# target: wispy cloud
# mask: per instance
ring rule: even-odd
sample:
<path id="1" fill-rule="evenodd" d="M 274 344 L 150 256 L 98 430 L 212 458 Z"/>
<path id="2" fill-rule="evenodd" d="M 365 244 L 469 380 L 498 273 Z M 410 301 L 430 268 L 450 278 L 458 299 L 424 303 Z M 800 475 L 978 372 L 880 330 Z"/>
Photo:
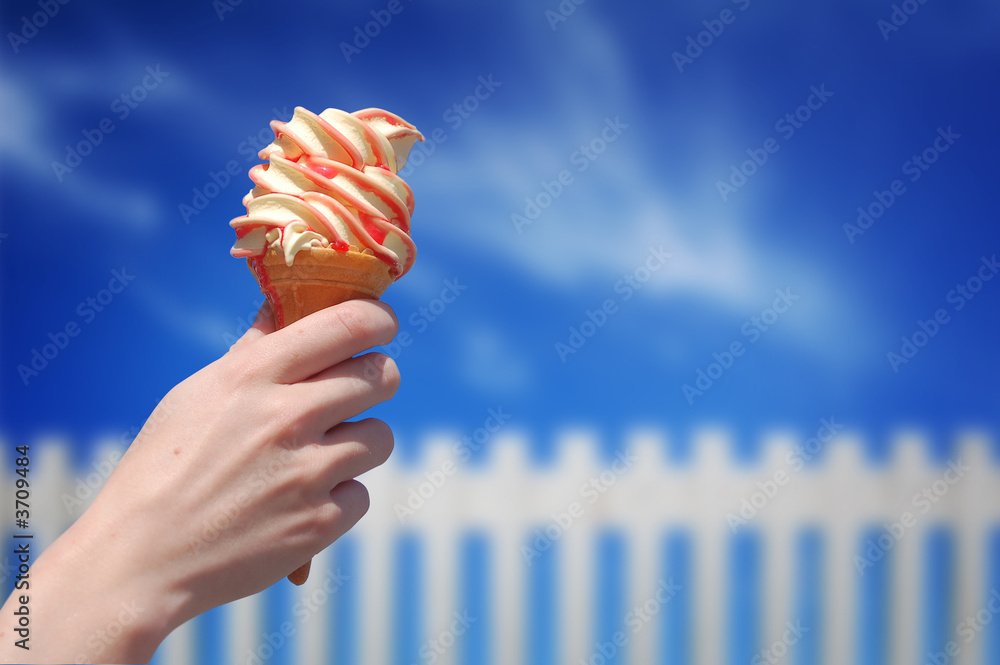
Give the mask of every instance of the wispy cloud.
<path id="1" fill-rule="evenodd" d="M 163 219 L 162 206 L 155 193 L 145 188 L 126 185 L 119 181 L 88 175 L 85 170 L 72 173 L 61 182 L 57 181 L 52 165 L 52 157 L 64 153 L 56 139 L 44 129 L 51 124 L 45 104 L 9 75 L 0 70 L 0 114 L 5 119 L 0 125 L 0 162 L 6 162 L 5 168 L 30 182 L 35 187 L 42 190 L 56 190 L 78 219 L 87 219 L 121 228 L 146 231 L 154 227 Z"/>

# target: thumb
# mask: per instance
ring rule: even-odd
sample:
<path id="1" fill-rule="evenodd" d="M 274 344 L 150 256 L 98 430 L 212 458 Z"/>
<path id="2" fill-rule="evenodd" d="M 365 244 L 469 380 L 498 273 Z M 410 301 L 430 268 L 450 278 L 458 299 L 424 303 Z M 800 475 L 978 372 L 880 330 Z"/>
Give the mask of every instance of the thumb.
<path id="1" fill-rule="evenodd" d="M 265 300 L 255 317 L 254 322 L 248 331 L 230 347 L 230 352 L 239 349 L 276 330 L 273 314 L 269 301 Z"/>

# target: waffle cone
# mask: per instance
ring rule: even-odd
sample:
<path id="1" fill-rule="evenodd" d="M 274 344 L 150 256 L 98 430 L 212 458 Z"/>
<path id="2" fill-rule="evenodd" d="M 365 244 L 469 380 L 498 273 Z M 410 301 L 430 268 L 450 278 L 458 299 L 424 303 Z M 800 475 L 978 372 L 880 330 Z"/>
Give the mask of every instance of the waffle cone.
<path id="1" fill-rule="evenodd" d="M 293 266 L 286 266 L 283 254 L 275 249 L 269 249 L 261 261 L 267 272 L 263 274 L 251 267 L 264 294 L 270 303 L 277 327 L 282 328 L 302 318 L 327 307 L 353 299 L 378 299 L 394 279 L 389 265 L 374 256 L 354 251 L 343 252 L 327 248 L 311 248 L 295 254 Z"/>
<path id="2" fill-rule="evenodd" d="M 296 253 L 292 266 L 287 266 L 282 253 L 270 248 L 260 261 L 265 270 L 255 269 L 253 259 L 248 263 L 271 307 L 277 328 L 282 328 L 322 309 L 353 299 L 378 299 L 394 279 L 389 265 L 374 256 L 353 251 L 344 252 L 326 248 L 310 248 Z M 311 564 L 311 560 L 287 576 L 293 584 L 301 586 L 307 580 Z"/>

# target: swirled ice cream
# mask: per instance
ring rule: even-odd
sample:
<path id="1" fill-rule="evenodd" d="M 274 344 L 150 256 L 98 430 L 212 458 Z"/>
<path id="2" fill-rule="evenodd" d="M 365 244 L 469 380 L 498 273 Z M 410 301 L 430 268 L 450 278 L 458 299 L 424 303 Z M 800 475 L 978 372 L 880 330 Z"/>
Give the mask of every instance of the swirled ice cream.
<path id="1" fill-rule="evenodd" d="M 252 167 L 249 174 L 256 186 L 243 198 L 248 213 L 229 222 L 238 238 L 230 253 L 235 257 L 250 259 L 252 264 L 271 250 L 280 252 L 287 266 L 293 266 L 300 251 L 309 248 L 327 248 L 342 252 L 368 253 L 388 264 L 395 280 L 408 271 L 414 262 L 416 251 L 409 233 L 414 201 L 411 189 L 396 173 L 403 167 L 414 143 L 425 139 L 415 127 L 393 113 L 373 108 L 350 113 L 329 108 L 318 115 L 298 106 L 289 122 L 270 122 L 276 138 L 258 154 L 269 162 Z"/>

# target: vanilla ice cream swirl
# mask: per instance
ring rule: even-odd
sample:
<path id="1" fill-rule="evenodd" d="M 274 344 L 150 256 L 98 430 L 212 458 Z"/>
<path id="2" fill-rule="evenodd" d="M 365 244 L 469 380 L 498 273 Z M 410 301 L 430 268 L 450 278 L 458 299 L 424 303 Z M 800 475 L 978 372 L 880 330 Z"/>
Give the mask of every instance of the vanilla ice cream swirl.
<path id="1" fill-rule="evenodd" d="M 272 247 L 283 253 L 287 265 L 292 266 L 296 253 L 310 247 L 329 247 L 337 250 L 370 253 L 389 264 L 397 278 L 409 270 L 417 254 L 410 233 L 410 219 L 415 205 L 411 188 L 396 174 L 404 165 L 414 143 L 425 139 L 415 127 L 394 114 L 378 109 L 367 109 L 351 113 L 329 108 L 318 115 L 298 106 L 289 122 L 271 121 L 275 140 L 258 153 L 267 163 L 254 166 L 249 174 L 255 186 L 243 199 L 248 213 L 229 222 L 238 235 L 230 254 L 242 258 L 260 257 Z"/>

